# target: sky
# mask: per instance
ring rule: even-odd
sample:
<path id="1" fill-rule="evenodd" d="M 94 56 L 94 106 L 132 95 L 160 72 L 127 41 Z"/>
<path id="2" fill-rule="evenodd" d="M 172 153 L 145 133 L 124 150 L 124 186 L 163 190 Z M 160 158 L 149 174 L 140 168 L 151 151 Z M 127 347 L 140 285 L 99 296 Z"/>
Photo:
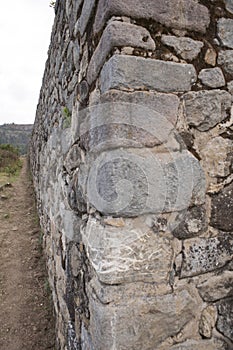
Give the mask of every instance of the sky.
<path id="1" fill-rule="evenodd" d="M 0 23 L 0 125 L 6 123 L 29 124 L 34 123 L 35 115 L 46 61 L 52 27 L 54 19 L 54 9 L 49 6 L 50 0 L 1 0 Z"/>

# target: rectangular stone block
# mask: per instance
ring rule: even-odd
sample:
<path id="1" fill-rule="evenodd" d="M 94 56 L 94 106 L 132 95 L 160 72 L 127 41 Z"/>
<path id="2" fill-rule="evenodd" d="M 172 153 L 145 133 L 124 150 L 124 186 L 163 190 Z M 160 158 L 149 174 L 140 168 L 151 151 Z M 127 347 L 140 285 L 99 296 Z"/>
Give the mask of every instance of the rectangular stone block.
<path id="1" fill-rule="evenodd" d="M 184 242 L 184 259 L 181 273 L 181 277 L 189 277 L 205 273 L 210 272 L 223 266 L 228 262 L 232 260 L 233 252 L 233 239 L 232 235 L 223 233 L 216 237 L 211 238 L 207 239 L 191 239 Z"/>
<path id="2" fill-rule="evenodd" d="M 89 342 L 90 349 L 102 350 L 111 349 L 122 349 L 127 350 L 138 349 L 143 350 L 154 349 L 158 349 L 160 344 L 166 339 L 175 335 L 194 317 L 194 311 L 196 308 L 196 303 L 192 296 L 185 290 L 170 294 L 156 296 L 140 295 L 142 296 L 126 295 L 120 300 L 116 302 L 114 291 L 112 291 L 111 302 L 104 304 L 100 302 L 101 297 L 104 292 L 105 287 L 103 286 L 102 291 L 99 296 L 93 288 L 94 293 L 90 294 L 89 299 L 89 305 L 91 316 L 89 330 L 90 333 Z M 96 295 L 95 299 L 92 295 Z M 101 327 L 96 326 L 101 324 Z"/>
<path id="3" fill-rule="evenodd" d="M 155 90 L 163 92 L 182 92 L 191 90 L 191 86 L 197 80 L 196 72 L 194 66 L 190 64 L 184 64 L 151 59 L 147 59 L 139 57 L 123 55 L 114 55 L 103 67 L 100 78 L 101 88 L 102 93 L 110 89 L 134 89 L 138 90 L 145 89 Z"/>
<path id="4" fill-rule="evenodd" d="M 208 26 L 210 21 L 208 9 L 194 0 L 171 0 L 167 1 L 161 0 L 147 0 L 146 2 L 139 0 L 100 0 L 98 6 L 94 27 L 95 34 L 99 32 L 104 26 L 107 20 L 112 16 L 126 16 L 137 19 L 151 19 L 169 27 L 180 29 L 186 29 L 199 32 L 204 32 Z"/>

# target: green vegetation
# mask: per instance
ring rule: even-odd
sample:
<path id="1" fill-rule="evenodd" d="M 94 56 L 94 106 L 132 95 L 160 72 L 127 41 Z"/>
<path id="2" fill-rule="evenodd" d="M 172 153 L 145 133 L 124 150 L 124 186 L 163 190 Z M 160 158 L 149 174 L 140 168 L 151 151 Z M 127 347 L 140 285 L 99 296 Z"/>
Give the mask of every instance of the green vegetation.
<path id="1" fill-rule="evenodd" d="M 19 149 L 9 144 L 1 144 L 0 147 L 0 186 L 3 185 L 8 182 L 13 182 L 16 178 L 17 177 L 22 166 L 22 161 L 20 158 Z"/>
<path id="2" fill-rule="evenodd" d="M 18 148 L 21 155 L 23 155 L 27 153 L 27 145 L 28 145 L 32 130 L 33 125 L 28 124 L 30 125 L 25 124 L 25 125 L 16 124 L 12 123 L 13 124 L 8 124 L 0 125 L 0 144 L 10 144 Z"/>
<path id="3" fill-rule="evenodd" d="M 64 116 L 63 124 L 63 128 L 69 128 L 71 125 L 71 114 L 68 108 L 66 107 L 64 107 L 63 110 L 63 118 Z"/>

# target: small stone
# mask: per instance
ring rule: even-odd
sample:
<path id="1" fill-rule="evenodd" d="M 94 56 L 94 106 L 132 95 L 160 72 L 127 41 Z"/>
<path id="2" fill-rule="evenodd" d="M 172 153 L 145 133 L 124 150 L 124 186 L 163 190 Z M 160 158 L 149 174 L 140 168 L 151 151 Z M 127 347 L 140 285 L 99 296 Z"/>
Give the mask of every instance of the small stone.
<path id="1" fill-rule="evenodd" d="M 209 87 L 216 88 L 221 87 L 225 85 L 225 79 L 221 69 L 219 67 L 215 67 L 217 68 L 204 69 L 199 73 L 198 77 L 204 85 L 208 86 Z"/>
<path id="2" fill-rule="evenodd" d="M 214 227 L 223 231 L 232 232 L 233 230 L 233 220 L 232 222 L 233 214 L 233 181 L 232 183 L 224 188 L 220 193 L 213 195 L 212 196 L 211 217 L 210 221 L 210 225 Z"/>
<path id="3" fill-rule="evenodd" d="M 179 37 L 166 35 L 162 35 L 161 41 L 162 39 L 162 41 L 165 45 L 173 47 L 177 54 L 181 56 L 184 60 L 190 60 L 190 61 L 196 58 L 200 52 L 200 51 L 204 44 L 202 42 L 193 40 L 193 39 L 186 37 Z"/>
<path id="4" fill-rule="evenodd" d="M 176 238 L 181 239 L 185 239 L 197 236 L 204 232 L 207 228 L 206 213 L 204 206 L 193 206 L 186 211 L 185 216 L 182 212 L 180 216 L 183 216 L 183 220 L 181 222 L 172 232 L 172 233 Z"/>
<path id="5" fill-rule="evenodd" d="M 81 36 L 85 35 L 84 34 L 89 20 L 95 4 L 95 0 L 85 0 L 83 5 L 81 14 L 75 26 L 75 33 L 80 33 Z"/>
<path id="6" fill-rule="evenodd" d="M 215 66 L 216 65 L 216 61 L 217 55 L 215 50 L 211 47 L 212 48 L 208 48 L 207 50 L 204 58 L 206 63 L 212 66 Z"/>
<path id="7" fill-rule="evenodd" d="M 233 48 L 233 19 L 221 18 L 218 21 L 218 35 L 220 39 L 224 46 L 231 48 Z"/>
<path id="8" fill-rule="evenodd" d="M 227 337 L 232 341 L 233 341 L 233 297 L 229 299 L 222 300 L 217 304 L 219 316 L 218 314 L 217 328 L 223 335 Z"/>
<path id="9" fill-rule="evenodd" d="M 223 298 L 233 296 L 233 271 L 224 271 L 219 275 L 215 275 L 205 280 L 198 285 L 197 286 L 199 292 L 203 300 L 207 302 L 213 302 Z"/>
<path id="10" fill-rule="evenodd" d="M 108 225 L 116 227 L 124 227 L 125 225 L 124 219 L 120 218 L 106 218 L 103 220 L 106 225 Z"/>
<path id="11" fill-rule="evenodd" d="M 167 62 L 159 60 L 123 55 L 114 55 L 104 66 L 102 70 L 100 79 L 101 83 L 101 91 L 105 92 L 110 89 L 117 89 L 121 88 L 130 89 L 149 89 L 164 92 L 170 92 L 187 91 L 191 90 L 192 85 L 196 80 L 196 72 L 194 66 L 190 64 L 184 64 L 172 62 Z"/>
<path id="12" fill-rule="evenodd" d="M 215 306 L 211 305 L 207 306 L 202 312 L 201 317 L 199 324 L 199 331 L 202 336 L 206 338 L 211 338 L 212 336 L 212 332 L 216 322 L 217 318 L 217 314 Z"/>
<path id="13" fill-rule="evenodd" d="M 206 131 L 218 124 L 228 116 L 228 111 L 231 106 L 231 96 L 228 92 L 221 90 L 213 90 L 211 91 L 206 91 L 190 92 L 184 95 L 184 102 L 185 112 L 188 124 L 196 128 L 201 131 Z"/>
<path id="14" fill-rule="evenodd" d="M 233 75 L 233 50 L 227 50 L 223 51 L 223 50 L 219 52 L 218 60 L 218 64 L 221 65 L 226 73 Z"/>
<path id="15" fill-rule="evenodd" d="M 225 177 L 229 175 L 231 171 L 232 158 L 233 152 L 233 145 L 231 140 L 227 138 L 220 137 L 216 137 L 209 140 L 200 153 L 202 160 L 202 164 L 208 173 L 210 177 Z"/>

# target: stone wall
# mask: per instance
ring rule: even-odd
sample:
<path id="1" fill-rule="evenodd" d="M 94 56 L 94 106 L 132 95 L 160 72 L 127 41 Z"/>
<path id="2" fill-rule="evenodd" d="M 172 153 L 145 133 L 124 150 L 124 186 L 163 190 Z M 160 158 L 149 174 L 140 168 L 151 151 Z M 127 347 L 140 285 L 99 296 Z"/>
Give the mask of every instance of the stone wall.
<path id="1" fill-rule="evenodd" d="M 232 106 L 233 84 L 233 0 L 57 0 L 55 10 L 56 14 L 31 143 L 30 158 L 40 217 L 57 321 L 57 349 L 116 350 L 211 350 L 233 349 L 233 274 L 232 255 L 233 179 L 232 170 L 233 148 L 233 111 Z"/>

